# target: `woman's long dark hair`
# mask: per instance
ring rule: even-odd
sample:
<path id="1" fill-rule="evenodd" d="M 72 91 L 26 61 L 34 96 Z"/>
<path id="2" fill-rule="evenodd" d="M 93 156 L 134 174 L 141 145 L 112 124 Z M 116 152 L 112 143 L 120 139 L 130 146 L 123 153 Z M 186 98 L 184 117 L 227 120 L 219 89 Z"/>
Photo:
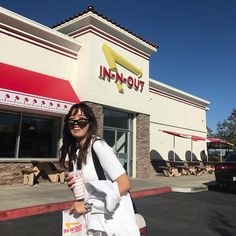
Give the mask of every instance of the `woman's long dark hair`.
<path id="1" fill-rule="evenodd" d="M 73 105 L 70 109 L 64 120 L 63 137 L 63 142 L 62 146 L 60 150 L 60 162 L 61 166 L 65 168 L 69 167 L 69 171 L 73 170 L 72 162 L 73 160 L 77 160 L 77 168 L 81 170 L 81 167 L 82 163 L 86 163 L 87 154 L 91 139 L 96 135 L 97 127 L 97 121 L 94 113 L 90 107 L 85 103 L 87 102 L 81 102 L 81 103 Z M 76 140 L 72 135 L 69 128 L 68 123 L 69 117 L 74 115 L 78 113 L 79 109 L 82 112 L 89 121 L 89 127 L 87 135 L 87 138 L 83 146 L 81 147 L 78 146 L 78 143 L 76 143 Z M 65 161 L 67 154 L 69 158 L 69 165 L 68 167 L 65 165 Z M 78 158 L 76 154 L 78 148 L 80 149 L 79 153 Z"/>

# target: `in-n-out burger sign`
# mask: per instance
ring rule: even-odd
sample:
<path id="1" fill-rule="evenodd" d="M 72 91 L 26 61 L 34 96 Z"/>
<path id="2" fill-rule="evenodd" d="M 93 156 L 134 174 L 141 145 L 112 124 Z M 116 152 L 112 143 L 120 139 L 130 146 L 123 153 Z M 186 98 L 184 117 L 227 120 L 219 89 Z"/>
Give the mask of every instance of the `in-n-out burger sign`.
<path id="1" fill-rule="evenodd" d="M 144 81 L 140 80 L 142 76 L 142 71 L 129 62 L 112 49 L 105 44 L 103 44 L 102 48 L 107 61 L 109 66 L 109 68 L 106 67 L 101 65 L 100 66 L 99 74 L 99 78 L 103 79 L 107 78 L 109 80 L 114 79 L 118 90 L 120 93 L 124 93 L 123 85 L 126 84 L 128 88 L 137 90 L 142 92 L 144 87 Z M 119 73 L 117 70 L 117 65 L 115 64 L 118 64 L 135 74 L 137 76 L 124 76 L 123 73 Z"/>

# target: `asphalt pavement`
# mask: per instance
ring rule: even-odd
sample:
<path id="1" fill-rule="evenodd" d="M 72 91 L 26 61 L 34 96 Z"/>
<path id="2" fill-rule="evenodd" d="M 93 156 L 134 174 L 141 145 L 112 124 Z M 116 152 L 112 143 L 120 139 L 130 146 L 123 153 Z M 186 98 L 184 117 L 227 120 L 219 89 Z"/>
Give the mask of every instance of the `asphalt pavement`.
<path id="1" fill-rule="evenodd" d="M 236 236 L 236 230 L 235 215 L 236 207 L 235 194 L 219 192 L 214 190 L 212 185 L 209 191 L 202 191 L 191 193 L 171 192 L 134 199 L 135 204 L 138 212 L 144 216 L 146 221 L 148 236 L 181 236 L 186 235 L 197 236 L 201 235 L 208 236 Z M 62 236 L 62 211 L 55 211 L 42 214 L 34 215 L 0 222 L 0 235 L 15 236 Z"/>
<path id="2" fill-rule="evenodd" d="M 12 185 L 8 185 L 0 186 L 0 197 L 1 201 L 0 208 L 0 221 L 17 218 L 60 210 L 70 207 L 74 199 L 73 193 L 68 189 L 67 184 L 45 182 L 41 182 L 33 186 L 23 185 L 24 184 Z M 160 174 L 150 178 L 131 178 L 132 188 L 131 193 L 134 199 L 145 196 L 154 195 L 167 192 L 189 192 L 206 191 L 209 185 L 215 185 L 215 178 L 214 174 L 205 174 L 198 176 L 197 175 L 173 177 L 166 177 Z"/>
<path id="3" fill-rule="evenodd" d="M 236 227 L 235 216 L 236 208 L 235 193 L 227 192 L 221 192 L 212 186 L 209 191 L 190 193 L 186 193 L 174 192 L 155 195 L 137 199 L 135 199 L 135 203 L 136 207 L 145 218 L 148 232 L 148 236 L 202 236 L 236 236 Z"/>

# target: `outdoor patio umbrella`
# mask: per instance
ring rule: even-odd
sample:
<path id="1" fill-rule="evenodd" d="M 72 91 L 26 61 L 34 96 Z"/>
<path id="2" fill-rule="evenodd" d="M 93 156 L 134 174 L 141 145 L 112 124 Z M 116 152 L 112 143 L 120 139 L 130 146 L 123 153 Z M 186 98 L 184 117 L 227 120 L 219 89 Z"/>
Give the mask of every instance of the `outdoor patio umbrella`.
<path id="1" fill-rule="evenodd" d="M 191 161 L 192 163 L 193 151 L 193 141 L 204 141 L 207 139 L 205 137 L 195 136 L 196 135 L 191 135 Z"/>
<path id="2" fill-rule="evenodd" d="M 204 137 L 202 137 L 194 135 L 188 134 L 184 134 L 176 132 L 165 130 L 159 130 L 161 131 L 171 135 L 173 135 L 173 161 L 175 161 L 175 150 L 174 152 L 175 146 L 175 139 L 176 135 L 178 137 L 186 138 L 191 140 L 191 157 L 190 159 L 192 163 L 193 151 L 193 141 L 200 141 L 200 140 L 204 141 L 207 139 Z"/>
<path id="3" fill-rule="evenodd" d="M 178 137 L 186 138 L 183 136 L 185 135 L 177 132 L 176 132 L 165 130 L 158 130 L 160 131 L 168 134 L 173 135 L 173 161 L 175 161 L 175 139 L 176 135 Z"/>
<path id="4" fill-rule="evenodd" d="M 175 161 L 175 150 L 176 142 L 175 137 L 180 137 L 188 139 L 192 140 L 191 141 L 191 157 L 190 159 L 192 163 L 193 159 L 193 142 L 196 141 L 202 141 L 218 143 L 220 144 L 220 149 L 221 151 L 221 144 L 225 144 L 233 146 L 234 145 L 226 141 L 215 138 L 209 138 L 197 136 L 196 135 L 186 134 L 176 132 L 167 130 L 158 130 L 168 134 L 173 135 L 173 161 Z M 220 155 L 221 160 L 222 162 L 222 156 L 221 152 L 220 150 Z M 208 160 L 208 154 L 207 156 L 207 162 Z"/>

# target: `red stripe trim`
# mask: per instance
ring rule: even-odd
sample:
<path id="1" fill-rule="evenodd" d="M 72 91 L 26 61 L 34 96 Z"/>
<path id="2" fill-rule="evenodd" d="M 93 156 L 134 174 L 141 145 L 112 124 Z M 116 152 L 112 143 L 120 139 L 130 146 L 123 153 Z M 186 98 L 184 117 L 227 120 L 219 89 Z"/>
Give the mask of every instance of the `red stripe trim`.
<path id="1" fill-rule="evenodd" d="M 153 88 L 151 88 L 150 87 L 149 92 L 160 95 L 164 97 L 166 97 L 173 100 L 181 102 L 185 104 L 190 105 L 195 107 L 200 108 L 205 110 L 207 108 L 203 105 L 202 105 L 192 102 L 188 100 L 186 100 L 182 98 L 178 98 L 178 97 L 164 92 Z"/>
<path id="2" fill-rule="evenodd" d="M 26 217 L 28 216 L 41 214 L 49 212 L 65 210 L 71 207 L 74 201 L 68 201 L 66 202 L 53 203 L 49 204 L 41 205 L 16 209 L 3 211 L 0 211 L 0 221 L 4 221 L 12 219 Z M 163 193 L 170 192 L 172 191 L 170 187 L 163 187 L 161 188 L 144 190 L 136 191 L 137 192 L 132 192 L 131 195 L 134 198 L 138 198 Z"/>
<path id="3" fill-rule="evenodd" d="M 130 34 L 136 38 L 137 38 L 146 43 L 152 46 L 152 47 L 159 48 L 159 45 L 156 45 L 150 42 L 149 42 L 141 37 L 132 32 L 131 32 L 123 27 L 122 27 L 118 24 L 114 22 L 110 19 L 109 19 L 101 14 L 97 12 L 92 9 L 93 10 L 89 9 L 81 13 L 73 16 L 68 19 L 67 19 L 60 23 L 58 23 L 52 26 L 52 28 L 55 28 L 59 26 L 63 25 L 68 22 L 75 19 L 76 18 L 78 19 L 85 14 L 88 14 L 86 13 L 91 12 L 99 17 L 103 18 L 105 20 L 113 25 L 114 25 L 122 30 L 123 30 Z"/>
<path id="4" fill-rule="evenodd" d="M 199 140 L 203 141 L 206 141 L 207 139 L 206 137 L 202 137 L 194 135 L 188 134 L 179 133 L 167 130 L 159 130 L 161 131 L 168 134 L 184 138 L 191 139 L 194 141 L 201 141 Z"/>
<path id="5" fill-rule="evenodd" d="M 131 193 L 132 198 L 140 198 L 142 197 L 154 195 L 163 193 L 172 192 L 172 191 L 171 187 L 164 187 L 160 188 L 151 189 L 136 191 Z"/>
<path id="6" fill-rule="evenodd" d="M 2 25 L 0 25 L 0 29 L 2 28 L 3 29 L 9 31 L 7 32 L 0 30 L 0 32 L 12 37 L 16 38 L 29 43 L 40 47 L 57 53 L 70 58 L 77 60 L 77 53 L 72 52 L 65 49 L 49 43 L 44 41 L 28 35 L 10 28 Z M 9 33 L 10 32 L 16 34 L 18 35 L 13 35 Z M 35 42 L 33 42 L 29 40 L 33 40 Z M 62 52 L 59 52 L 60 50 Z M 57 51 L 58 49 L 59 51 Z M 22 38 L 23 37 L 25 38 Z M 44 45 L 46 46 L 43 46 Z M 68 55 L 69 54 L 71 55 Z"/>
<path id="7" fill-rule="evenodd" d="M 123 42 L 113 37 L 108 34 L 107 34 L 103 31 L 97 29 L 91 26 L 87 26 L 89 27 L 86 27 L 81 30 L 76 31 L 68 35 L 70 36 L 74 36 L 74 38 L 75 38 L 84 34 L 90 33 L 94 33 L 94 34 L 107 40 L 121 47 L 126 50 L 131 52 L 145 59 L 149 60 L 150 56 Z M 98 33 L 100 34 L 97 34 Z"/>
<path id="8" fill-rule="evenodd" d="M 58 100 L 70 102 L 75 103 L 79 103 L 79 98 L 78 98 L 69 81 L 50 76 L 32 71 L 13 66 L 8 64 L 0 63 L 0 88 L 8 90 L 15 91 L 22 93 L 30 94 L 42 97 L 52 98 Z"/>
<path id="9" fill-rule="evenodd" d="M 52 204 L 39 205 L 31 207 L 22 208 L 5 211 L 0 211 L 0 221 L 4 221 L 6 220 L 20 218 L 35 215 L 42 214 L 44 213 L 58 211 L 70 208 L 72 205 L 74 201 L 67 201 L 69 202 L 51 203 Z"/>

